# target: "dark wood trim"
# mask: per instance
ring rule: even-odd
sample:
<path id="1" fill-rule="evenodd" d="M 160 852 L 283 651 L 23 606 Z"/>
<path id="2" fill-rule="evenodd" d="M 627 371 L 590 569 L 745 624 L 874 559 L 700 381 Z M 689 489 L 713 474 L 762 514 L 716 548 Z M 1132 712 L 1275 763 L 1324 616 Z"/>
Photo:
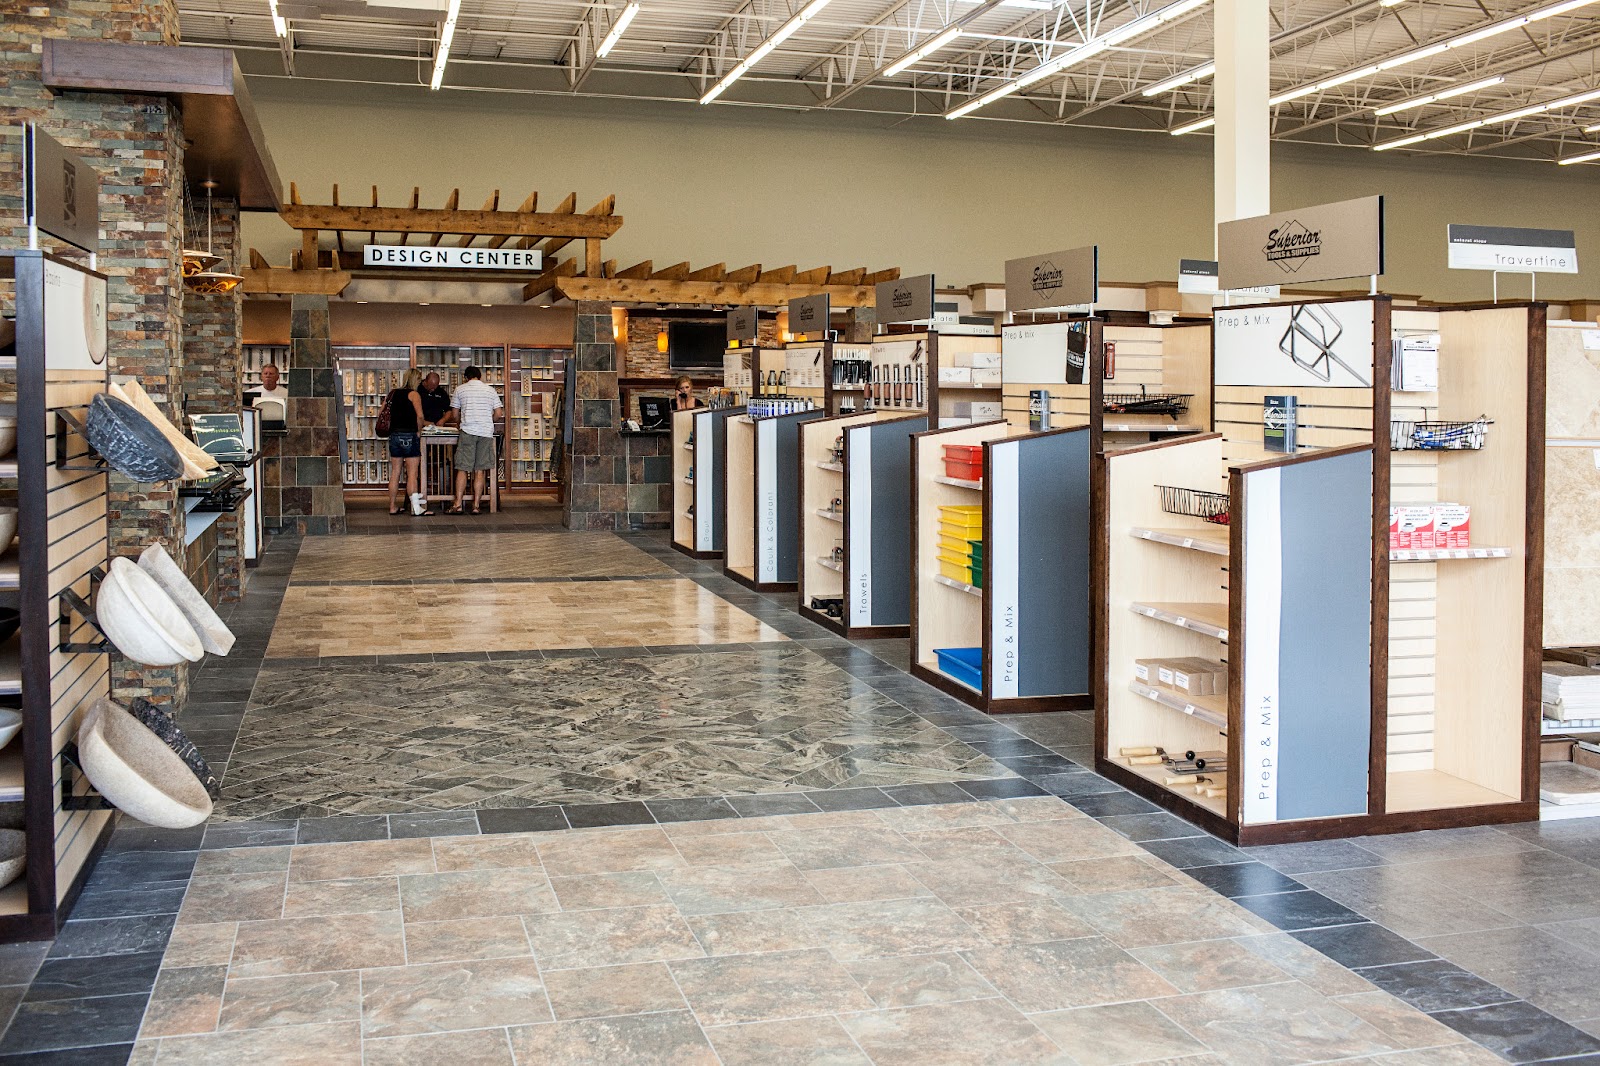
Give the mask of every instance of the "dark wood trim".
<path id="1" fill-rule="evenodd" d="M 101 827 L 76 879 L 69 887 L 57 911 L 55 924 L 57 932 L 64 925 L 82 894 L 91 873 L 109 844 L 116 825 L 121 816 L 120 812 L 107 819 Z"/>
<path id="2" fill-rule="evenodd" d="M 1107 458 L 1111 458 L 1180 445 L 1184 445 L 1222 437 L 1218 431 L 1177 436 L 1166 440 L 1152 441 L 1147 443 L 1118 448 L 1112 451 L 1104 453 Z"/>
<path id="3" fill-rule="evenodd" d="M 987 714 L 1038 713 L 1089 709 L 1093 698 L 1087 695 L 1049 696 L 992 699 L 935 670 L 913 661 L 909 673 L 914 677 Z"/>
<path id="4" fill-rule="evenodd" d="M 1095 770 L 1103 776 L 1214 835 L 1232 843 L 1238 843 L 1238 827 L 1210 810 L 1138 774 L 1105 756 L 1096 761 Z M 1230 769 L 1229 796 L 1233 796 L 1232 776 L 1234 771 Z"/>
<path id="5" fill-rule="evenodd" d="M 1090 319 L 1089 328 L 1088 350 L 1085 360 L 1085 373 L 1089 390 L 1089 426 L 1091 433 L 1090 449 L 1092 455 L 1097 455 L 1104 451 L 1104 375 L 1105 367 L 1104 344 L 1104 320 L 1100 318 Z"/>
<path id="6" fill-rule="evenodd" d="M 1269 469 L 1278 468 L 1364 451 L 1375 450 L 1374 445 L 1367 443 L 1358 443 L 1329 448 L 1300 451 L 1277 458 L 1260 460 L 1251 463 L 1231 465 L 1229 470 L 1249 474 Z"/>
<path id="7" fill-rule="evenodd" d="M 735 569 L 724 566 L 724 575 L 754 591 L 768 593 L 793 592 L 797 590 L 797 582 L 761 582 L 755 579 L 746 577 Z"/>
<path id="8" fill-rule="evenodd" d="M 1523 709 L 1524 749 L 1521 798 L 1537 812 L 1540 763 L 1544 583 L 1545 453 L 1547 383 L 1548 307 L 1541 303 L 1528 304 L 1527 405 L 1526 534 L 1525 548 L 1524 613 L 1525 617 Z"/>
<path id="9" fill-rule="evenodd" d="M 1093 641 L 1092 656 L 1091 696 L 1095 713 L 1094 728 L 1095 760 L 1100 763 L 1109 757 L 1108 746 L 1109 720 L 1108 712 L 1109 690 L 1109 565 L 1110 561 L 1109 496 L 1109 456 L 1097 450 L 1091 456 L 1091 520 L 1094 525 L 1090 540 L 1090 575 L 1091 619 Z"/>
<path id="10" fill-rule="evenodd" d="M 797 604 L 797 612 L 804 618 L 842 637 L 850 640 L 847 628 L 840 622 L 831 618 L 822 612 L 816 611 L 803 601 Z"/>
<path id="11" fill-rule="evenodd" d="M 1228 583 L 1228 639 L 1224 642 L 1227 658 L 1229 684 L 1227 744 L 1228 766 L 1226 777 L 1229 816 L 1228 823 L 1236 826 L 1242 822 L 1244 704 L 1244 676 L 1243 651 L 1246 647 L 1245 594 L 1247 575 L 1245 544 L 1246 520 L 1246 474 L 1242 469 L 1234 468 L 1228 471 L 1230 503 Z"/>
<path id="12" fill-rule="evenodd" d="M 1538 802 L 1509 802 L 1505 803 L 1387 814 L 1273 823 L 1268 825 L 1244 827 L 1235 842 L 1241 846 L 1251 846 L 1335 839 L 1364 835 L 1383 835 L 1439 829 L 1538 821 Z"/>
<path id="13" fill-rule="evenodd" d="M 685 555 L 695 559 L 703 560 L 716 559 L 721 557 L 723 553 L 718 551 L 698 551 L 685 546 L 675 540 L 670 545 L 676 550 Z"/>
<path id="14" fill-rule="evenodd" d="M 1390 359 L 1392 328 L 1392 299 L 1386 296 L 1374 300 L 1374 368 L 1372 434 L 1372 531 L 1370 688 L 1369 766 L 1367 817 L 1385 812 L 1387 802 L 1387 755 L 1390 583 L 1388 520 L 1391 492 L 1390 420 L 1391 416 Z"/>

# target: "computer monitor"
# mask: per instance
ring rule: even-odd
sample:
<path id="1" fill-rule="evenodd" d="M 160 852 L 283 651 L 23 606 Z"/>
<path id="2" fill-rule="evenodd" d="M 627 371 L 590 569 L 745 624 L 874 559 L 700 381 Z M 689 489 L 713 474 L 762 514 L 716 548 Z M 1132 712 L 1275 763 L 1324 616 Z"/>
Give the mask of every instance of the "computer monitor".
<path id="1" fill-rule="evenodd" d="M 641 396 L 639 400 L 641 416 L 641 429 L 660 429 L 667 428 L 670 424 L 670 400 L 662 397 Z"/>

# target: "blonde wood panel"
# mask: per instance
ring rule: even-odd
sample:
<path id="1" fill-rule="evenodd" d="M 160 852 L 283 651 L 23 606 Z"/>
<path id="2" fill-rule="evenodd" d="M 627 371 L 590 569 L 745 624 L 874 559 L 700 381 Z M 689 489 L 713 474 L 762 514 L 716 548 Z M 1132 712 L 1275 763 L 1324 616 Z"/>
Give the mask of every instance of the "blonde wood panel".
<path id="1" fill-rule="evenodd" d="M 1089 385 L 1006 382 L 1002 399 L 1004 416 L 1017 432 L 1030 432 L 1029 412 L 1030 392 L 1044 389 L 1049 395 L 1052 428 L 1064 428 L 1088 424 L 1090 420 Z"/>
<path id="2" fill-rule="evenodd" d="M 692 411 L 672 412 L 671 433 L 673 484 L 672 488 L 673 508 L 673 539 L 676 544 L 692 550 L 696 547 L 694 540 L 694 524 L 687 511 L 693 500 L 694 486 L 686 482 L 689 470 L 693 465 L 693 453 L 686 444 L 694 429 L 694 415 Z"/>
<path id="3" fill-rule="evenodd" d="M 1359 440 L 1363 441 L 1370 437 L 1372 426 L 1372 409 L 1365 408 L 1329 407 L 1300 405 L 1298 412 L 1298 428 L 1302 436 L 1307 429 L 1356 430 L 1360 432 Z M 1263 409 L 1261 403 L 1249 404 L 1219 400 L 1216 406 L 1216 418 L 1218 422 L 1257 423 L 1261 421 Z"/>
<path id="4" fill-rule="evenodd" d="M 756 426 L 748 416 L 736 416 L 726 419 L 725 567 L 754 578 L 755 556 L 755 499 L 754 476 Z"/>
<path id="5" fill-rule="evenodd" d="M 103 523 L 107 513 L 106 501 L 104 493 L 95 493 L 76 503 L 64 500 L 58 510 L 55 501 L 51 500 L 51 510 L 48 522 L 48 539 L 53 543 L 94 523 Z"/>
<path id="6" fill-rule="evenodd" d="M 938 555 L 939 506 L 982 504 L 982 493 L 935 482 L 934 477 L 944 476 L 943 445 L 973 444 L 1002 439 L 1012 434 L 1010 425 L 998 421 L 913 437 L 913 475 L 916 479 L 916 516 L 912 562 L 916 587 L 913 652 L 916 662 L 935 665 L 934 648 L 973 647 L 982 645 L 983 619 L 982 598 L 934 581 L 939 572 Z"/>
<path id="7" fill-rule="evenodd" d="M 812 420 L 799 425 L 799 450 L 802 475 L 799 603 L 808 606 L 811 596 L 837 597 L 843 595 L 843 574 L 820 565 L 818 559 L 829 555 L 836 541 L 842 542 L 846 536 L 846 525 L 820 516 L 817 512 L 828 507 L 834 498 L 843 496 L 844 474 L 819 468 L 818 462 L 830 462 L 834 443 L 846 427 L 868 423 L 883 417 L 879 412 L 866 412 L 858 415 Z"/>
<path id="8" fill-rule="evenodd" d="M 1192 394 L 1189 419 L 1206 431 L 1210 430 L 1210 410 L 1212 401 L 1211 326 L 1207 324 L 1161 329 L 1163 358 L 1162 387 L 1171 392 Z"/>
<path id="9" fill-rule="evenodd" d="M 1524 307 L 1441 312 L 1440 406 L 1447 418 L 1486 414 L 1496 422 L 1484 450 L 1439 457 L 1440 499 L 1471 505 L 1472 544 L 1511 547 L 1510 559 L 1466 560 L 1438 567 L 1438 671 L 1435 769 L 1508 798 L 1520 795 L 1523 736 L 1523 650 L 1525 633 L 1524 575 L 1527 528 L 1527 336 L 1529 313 Z"/>
<path id="10" fill-rule="evenodd" d="M 1226 660 L 1227 648 L 1221 641 L 1135 614 L 1130 608 L 1133 602 L 1166 601 L 1227 603 L 1225 563 L 1217 556 L 1135 538 L 1129 531 L 1135 527 L 1215 529 L 1201 520 L 1164 512 L 1156 485 L 1172 484 L 1218 492 L 1225 489 L 1221 439 L 1213 438 L 1148 450 L 1112 453 L 1107 456 L 1107 510 L 1109 549 L 1107 554 L 1108 668 L 1106 706 L 1108 757 L 1115 759 L 1120 746 L 1160 745 L 1174 749 L 1226 747 L 1219 729 L 1130 692 L 1135 659 L 1165 656 L 1200 656 Z"/>

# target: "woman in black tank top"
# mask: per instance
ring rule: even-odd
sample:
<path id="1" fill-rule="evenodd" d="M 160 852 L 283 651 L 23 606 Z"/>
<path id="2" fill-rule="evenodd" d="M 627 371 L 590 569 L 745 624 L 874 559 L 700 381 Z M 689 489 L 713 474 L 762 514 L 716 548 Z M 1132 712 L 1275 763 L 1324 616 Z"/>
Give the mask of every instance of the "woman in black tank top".
<path id="1" fill-rule="evenodd" d="M 411 368 L 405 374 L 401 387 L 391 391 L 387 400 L 390 411 L 390 434 L 388 440 L 388 450 L 390 458 L 389 497 L 391 515 L 399 515 L 398 496 L 402 463 L 406 472 L 407 492 L 411 513 L 415 516 L 426 516 L 435 513 L 427 508 L 425 495 L 420 491 L 421 461 L 420 429 L 424 421 L 419 389 L 423 376 L 421 369 Z"/>

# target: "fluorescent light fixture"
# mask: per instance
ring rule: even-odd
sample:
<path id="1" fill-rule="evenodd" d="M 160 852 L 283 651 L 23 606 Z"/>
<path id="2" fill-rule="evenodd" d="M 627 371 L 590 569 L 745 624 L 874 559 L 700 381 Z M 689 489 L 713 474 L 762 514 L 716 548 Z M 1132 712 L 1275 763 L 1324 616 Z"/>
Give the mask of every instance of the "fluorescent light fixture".
<path id="1" fill-rule="evenodd" d="M 287 37 L 287 24 L 279 9 L 277 0 L 267 0 L 275 34 L 280 38 Z"/>
<path id="2" fill-rule="evenodd" d="M 1093 38 L 1005 83 L 946 112 L 946 119 L 957 119 L 993 102 L 1063 71 L 1109 49 L 1150 31 L 1207 4 L 1211 0 L 1180 0 L 1175 3 L 1135 19 Z"/>
<path id="3" fill-rule="evenodd" d="M 1216 71 L 1215 62 L 1202 65 L 1163 81 L 1143 90 L 1143 95 L 1149 97 L 1172 91 L 1190 83 L 1212 77 Z"/>
<path id="4" fill-rule="evenodd" d="M 1506 80 L 1503 76 L 1494 76 L 1434 93 L 1374 109 L 1375 114 L 1381 116 L 1392 114 L 1463 95 L 1486 88 L 1501 84 Z"/>
<path id="5" fill-rule="evenodd" d="M 632 20 L 638 15 L 640 8 L 639 0 L 632 0 L 617 17 L 596 51 L 596 58 L 603 58 L 611 52 Z"/>
<path id="6" fill-rule="evenodd" d="M 1186 124 L 1169 131 L 1172 136 L 1181 136 L 1214 126 L 1217 119 L 1213 116 Z"/>
<path id="7" fill-rule="evenodd" d="M 1600 124 L 1591 126 L 1584 129 L 1584 133 L 1593 133 L 1600 132 Z"/>
<path id="8" fill-rule="evenodd" d="M 890 64 L 884 71 L 884 76 L 894 76 L 955 40 L 960 34 L 961 30 L 960 26 L 951 26 Z"/>
<path id="9" fill-rule="evenodd" d="M 702 105 L 709 104 L 780 44 L 814 18 L 831 0 L 811 0 L 808 4 L 784 23 L 737 64 L 699 100 Z"/>
<path id="10" fill-rule="evenodd" d="M 1600 98 L 1600 88 L 1574 94 L 1541 104 L 1523 107 L 1397 140 L 1373 146 L 1373 151 L 1381 151 L 1448 136 L 1484 126 L 1502 124 L 1522 118 L 1589 102 Z"/>
<path id="11" fill-rule="evenodd" d="M 450 0 L 437 48 L 429 89 L 436 90 L 440 88 L 445 67 L 447 63 L 462 0 Z"/>
<path id="12" fill-rule="evenodd" d="M 1380 6 L 1386 8 L 1397 6 L 1406 0 L 1380 0 Z"/>
<path id="13" fill-rule="evenodd" d="M 1593 161 L 1600 160 L 1600 151 L 1593 151 L 1587 153 L 1557 160 L 1558 165 L 1568 165 Z"/>

